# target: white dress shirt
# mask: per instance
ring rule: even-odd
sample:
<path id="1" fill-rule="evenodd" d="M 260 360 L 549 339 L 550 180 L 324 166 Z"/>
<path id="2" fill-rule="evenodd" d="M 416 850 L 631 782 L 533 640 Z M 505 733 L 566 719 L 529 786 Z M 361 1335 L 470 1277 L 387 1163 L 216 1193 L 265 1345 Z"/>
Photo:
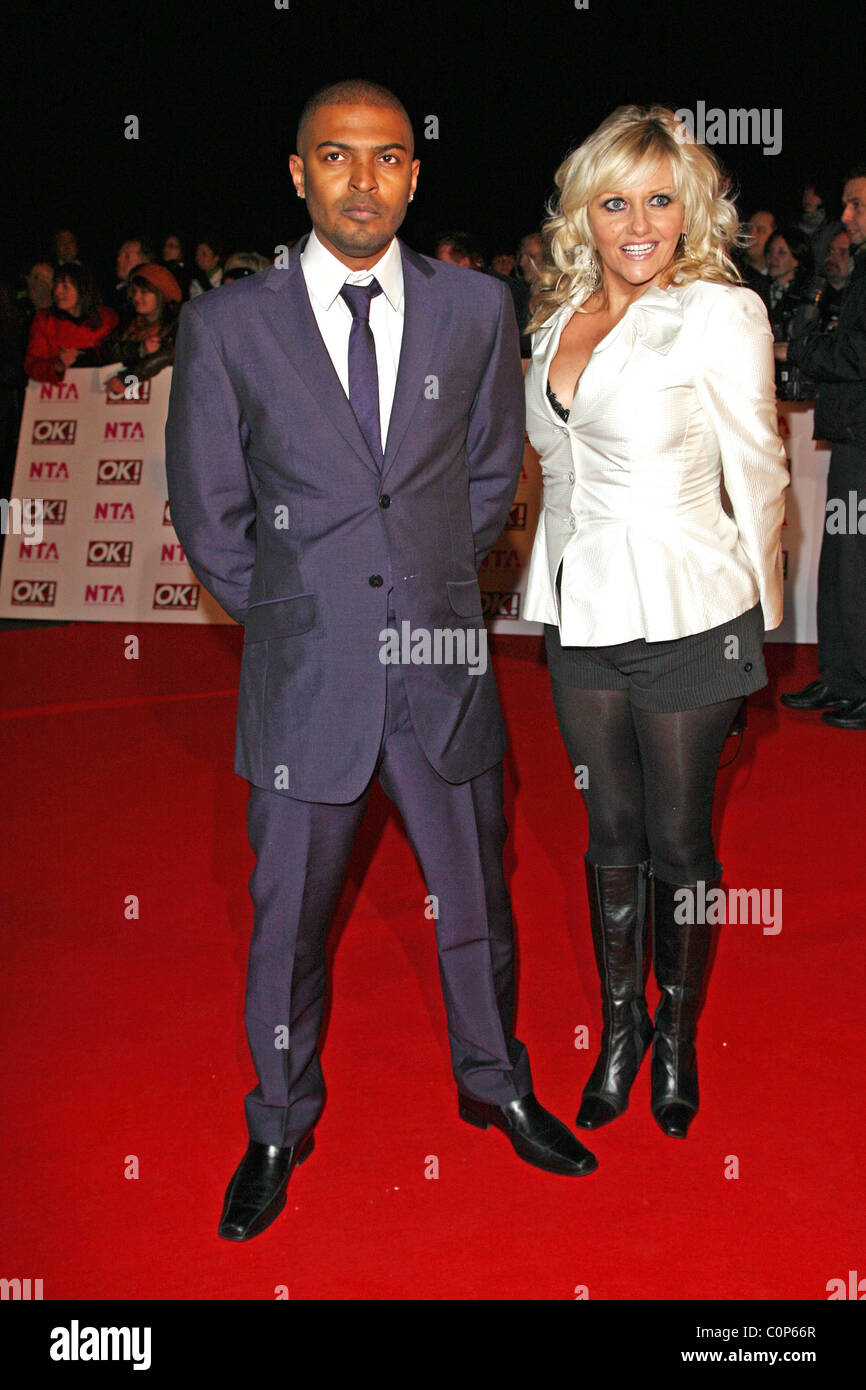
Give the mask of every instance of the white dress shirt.
<path id="1" fill-rule="evenodd" d="M 788 472 L 777 425 L 772 338 L 765 307 L 753 290 L 698 280 L 686 285 L 647 289 L 593 351 L 579 381 L 567 424 L 558 417 L 545 393 L 549 368 L 572 309 L 563 304 L 534 335 L 532 359 L 526 375 L 527 432 L 542 461 L 543 506 L 529 564 L 524 617 L 559 626 L 563 645 L 600 646 L 642 638 L 653 643 L 705 631 L 750 610 L 760 599 L 766 629 L 777 627 L 782 617 L 781 529 Z M 556 598 L 556 577 L 561 565 L 561 605 Z M 733 514 L 723 509 L 722 480 Z"/>
<path id="2" fill-rule="evenodd" d="M 396 236 L 372 268 L 352 272 L 326 248 L 312 231 L 300 258 L 300 262 L 315 317 L 325 345 L 345 393 L 349 397 L 348 350 L 352 319 L 351 311 L 340 293 L 344 284 L 367 285 L 375 277 L 383 292 L 371 300 L 369 321 L 375 344 L 379 391 L 381 439 L 384 452 L 397 377 L 404 321 L 404 293 L 402 259 Z"/>

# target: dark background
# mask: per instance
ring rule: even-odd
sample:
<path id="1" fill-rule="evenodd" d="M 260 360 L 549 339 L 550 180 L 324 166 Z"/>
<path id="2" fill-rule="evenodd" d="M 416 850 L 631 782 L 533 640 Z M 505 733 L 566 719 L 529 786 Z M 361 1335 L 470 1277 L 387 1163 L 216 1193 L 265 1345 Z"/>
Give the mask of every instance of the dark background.
<path id="1" fill-rule="evenodd" d="M 401 236 L 427 253 L 441 230 L 474 230 L 490 256 L 539 224 L 559 160 L 620 103 L 659 101 L 672 107 L 782 108 L 782 151 L 765 157 L 757 147 L 713 147 L 741 188 L 741 214 L 768 204 L 783 219 L 797 216 L 803 180 L 818 178 L 835 218 L 844 171 L 866 157 L 864 121 L 864 21 L 857 3 L 678 5 L 666 0 L 591 0 L 583 11 L 570 0 L 521 0 L 352 4 L 339 0 L 290 0 L 289 10 L 276 10 L 272 0 L 93 3 L 20 3 L 4 8 L 3 37 L 19 71 L 3 84 L 5 152 L 12 155 L 4 202 L 3 269 L 12 272 L 44 250 L 48 235 L 61 224 L 78 231 L 82 259 L 111 276 L 116 248 L 126 235 L 142 232 L 158 250 L 169 230 L 184 237 L 189 264 L 193 238 L 220 236 L 226 250 L 272 250 L 307 229 L 304 206 L 294 195 L 287 170 L 300 105 L 314 89 L 337 78 L 362 75 L 383 82 L 403 99 L 415 123 L 421 180 Z M 140 118 L 140 140 L 128 141 L 122 135 L 128 113 Z M 439 117 L 439 140 L 423 139 L 424 116 Z"/>

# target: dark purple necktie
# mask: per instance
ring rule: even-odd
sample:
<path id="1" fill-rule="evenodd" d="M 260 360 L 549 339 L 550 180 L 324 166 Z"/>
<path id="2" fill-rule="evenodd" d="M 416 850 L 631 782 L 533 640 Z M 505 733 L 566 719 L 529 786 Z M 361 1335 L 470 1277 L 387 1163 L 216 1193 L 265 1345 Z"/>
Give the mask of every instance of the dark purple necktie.
<path id="1" fill-rule="evenodd" d="M 380 468 L 383 462 L 380 417 L 378 372 L 374 337 L 369 322 L 371 300 L 383 291 L 374 277 L 368 286 L 344 284 L 340 293 L 350 310 L 353 318 L 350 332 L 348 354 L 349 398 L 352 408 L 370 449 Z"/>

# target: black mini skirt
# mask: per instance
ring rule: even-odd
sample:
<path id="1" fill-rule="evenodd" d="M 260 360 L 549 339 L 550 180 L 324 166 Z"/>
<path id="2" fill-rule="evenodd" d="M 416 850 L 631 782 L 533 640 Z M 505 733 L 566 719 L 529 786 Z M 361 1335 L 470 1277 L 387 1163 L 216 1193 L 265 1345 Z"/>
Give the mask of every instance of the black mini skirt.
<path id="1" fill-rule="evenodd" d="M 752 609 L 711 629 L 681 638 L 655 642 L 639 639 L 607 646 L 562 646 L 557 626 L 544 624 L 547 661 L 551 679 L 563 685 L 592 690 L 627 690 L 634 705 L 654 712 L 674 712 L 746 696 L 767 685 L 768 679 L 763 656 L 765 629 L 760 601 Z"/>

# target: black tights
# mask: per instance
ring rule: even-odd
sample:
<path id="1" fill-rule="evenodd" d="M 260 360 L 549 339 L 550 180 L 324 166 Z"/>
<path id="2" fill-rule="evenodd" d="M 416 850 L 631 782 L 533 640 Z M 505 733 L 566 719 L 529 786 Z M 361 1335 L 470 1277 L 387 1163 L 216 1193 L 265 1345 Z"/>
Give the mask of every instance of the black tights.
<path id="1" fill-rule="evenodd" d="M 627 691 L 582 689 L 552 681 L 555 710 L 563 739 L 585 801 L 589 822 L 588 860 L 597 865 L 627 866 L 650 859 L 654 873 L 665 882 L 683 885 L 714 879 L 717 871 L 712 834 L 712 809 L 716 774 L 723 743 L 741 700 L 732 699 L 681 712 L 651 712 L 632 706 Z"/>

